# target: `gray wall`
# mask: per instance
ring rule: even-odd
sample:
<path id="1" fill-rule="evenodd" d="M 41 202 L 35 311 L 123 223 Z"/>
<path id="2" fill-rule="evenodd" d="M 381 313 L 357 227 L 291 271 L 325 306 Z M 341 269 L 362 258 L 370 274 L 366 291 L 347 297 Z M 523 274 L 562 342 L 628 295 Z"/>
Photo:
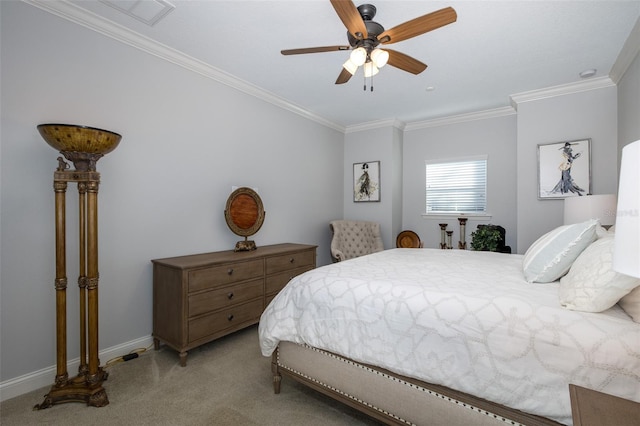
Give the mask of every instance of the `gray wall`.
<path id="1" fill-rule="evenodd" d="M 518 104 L 517 125 L 517 168 L 518 172 L 517 193 L 517 220 L 518 252 L 522 253 L 540 236 L 558 226 L 563 224 L 563 200 L 537 200 L 537 145 L 586 138 L 591 138 L 592 194 L 611 194 L 617 192 L 617 100 L 616 87 L 612 85 L 608 87 L 569 94 L 532 100 Z"/>
<path id="2" fill-rule="evenodd" d="M 392 182 L 393 191 L 392 195 L 393 199 L 391 233 L 392 231 L 390 248 L 395 246 L 395 238 L 403 229 L 403 222 L 402 211 L 403 205 L 402 201 L 403 195 L 402 189 L 403 187 L 403 176 L 404 172 L 403 161 L 403 150 L 404 146 L 403 141 L 404 135 L 402 131 L 395 126 L 392 130 L 392 157 L 393 161 Z"/>
<path id="3" fill-rule="evenodd" d="M 380 222 L 383 242 L 386 249 L 395 247 L 395 238 L 399 230 L 398 208 L 393 204 L 401 190 L 398 175 L 402 169 L 399 158 L 401 147 L 400 137 L 392 125 L 379 128 L 365 130 L 346 134 L 344 146 L 344 218 L 352 220 L 364 220 Z M 380 160 L 380 186 L 381 196 L 379 202 L 353 202 L 353 164 Z"/>
<path id="4" fill-rule="evenodd" d="M 516 117 L 514 113 L 506 112 L 495 117 L 468 121 L 452 124 L 425 126 L 406 131 L 404 136 L 403 157 L 404 176 L 403 185 L 403 226 L 417 232 L 426 247 L 434 248 L 439 247 L 441 237 L 439 223 L 448 223 L 448 230 L 453 230 L 453 244 L 456 248 L 460 237 L 460 226 L 456 217 L 445 218 L 441 217 L 431 218 L 424 217 L 425 209 L 425 160 L 443 160 L 468 156 L 487 155 L 487 208 L 492 217 L 485 219 L 469 218 L 466 228 L 466 241 L 468 246 L 470 242 L 470 234 L 481 223 L 490 223 L 503 226 L 506 230 L 506 244 L 515 248 L 516 236 L 516 181 L 518 176 L 514 159 L 516 155 Z"/>
<path id="5" fill-rule="evenodd" d="M 1 342 L 1 381 L 9 380 L 55 365 L 54 240 L 54 203 L 52 181 L 58 153 L 45 143 L 36 130 L 37 123 L 56 122 L 87 125 L 119 132 L 124 136 L 120 146 L 97 163 L 101 178 L 99 199 L 100 257 L 100 349 L 104 349 L 149 336 L 152 329 L 152 258 L 231 249 L 239 239 L 228 228 L 222 215 L 232 186 L 257 187 L 266 211 L 265 223 L 254 238 L 258 246 L 284 242 L 318 244 L 318 264 L 330 263 L 328 221 L 343 214 L 343 172 L 343 134 L 123 44 L 21 2 L 1 2 L 2 123 L 1 128 Z M 77 289 L 73 284 L 77 273 L 75 184 L 68 187 L 69 360 L 78 356 Z M 53 383 L 54 371 L 45 374 L 46 384 Z"/>
<path id="6" fill-rule="evenodd" d="M 623 146 L 629 143 L 640 139 L 640 55 L 636 55 L 619 82 L 617 86 L 618 104 L 618 135 L 619 149 L 621 150 Z M 637 44 L 640 44 L 640 20 L 633 35 Z"/>

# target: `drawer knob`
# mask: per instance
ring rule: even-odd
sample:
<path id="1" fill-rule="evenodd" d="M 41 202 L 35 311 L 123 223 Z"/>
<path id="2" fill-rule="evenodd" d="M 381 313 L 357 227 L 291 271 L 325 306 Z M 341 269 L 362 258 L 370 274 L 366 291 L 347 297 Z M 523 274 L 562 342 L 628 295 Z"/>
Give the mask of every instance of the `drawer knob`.
<path id="1" fill-rule="evenodd" d="M 229 268 L 227 272 L 229 274 L 227 275 L 232 275 L 233 271 L 234 272 L 233 268 Z"/>
<path id="2" fill-rule="evenodd" d="M 234 296 L 234 293 L 233 292 L 229 292 L 227 296 L 230 301 Z"/>
<path id="3" fill-rule="evenodd" d="M 295 259 L 294 258 L 290 258 L 290 263 L 294 263 Z"/>
<path id="4" fill-rule="evenodd" d="M 229 314 L 227 317 L 228 321 L 232 321 L 234 317 L 234 315 L 233 314 Z"/>

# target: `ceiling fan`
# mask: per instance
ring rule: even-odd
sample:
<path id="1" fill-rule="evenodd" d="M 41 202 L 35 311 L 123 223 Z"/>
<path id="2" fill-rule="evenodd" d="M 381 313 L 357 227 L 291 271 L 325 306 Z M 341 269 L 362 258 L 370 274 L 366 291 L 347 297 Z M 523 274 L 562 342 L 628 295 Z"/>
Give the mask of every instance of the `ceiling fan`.
<path id="1" fill-rule="evenodd" d="M 387 64 L 416 75 L 425 70 L 427 65 L 403 53 L 389 49 L 381 49 L 377 46 L 396 43 L 423 34 L 454 22 L 458 19 L 454 9 L 450 7 L 444 8 L 408 21 L 385 31 L 383 26 L 372 20 L 376 13 L 376 7 L 370 4 L 364 4 L 356 7 L 351 0 L 330 0 L 331 4 L 348 31 L 347 36 L 349 45 L 341 45 L 282 50 L 282 55 L 290 55 L 351 50 L 350 58 L 345 62 L 335 84 L 342 84 L 347 82 L 360 66 L 363 66 L 365 77 L 373 76 L 378 72 L 379 68 Z"/>

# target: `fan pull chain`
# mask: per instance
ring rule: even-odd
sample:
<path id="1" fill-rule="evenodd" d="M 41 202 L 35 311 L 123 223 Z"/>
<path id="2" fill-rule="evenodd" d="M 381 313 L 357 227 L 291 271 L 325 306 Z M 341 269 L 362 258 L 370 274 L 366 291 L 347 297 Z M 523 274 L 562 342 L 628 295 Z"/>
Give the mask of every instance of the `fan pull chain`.
<path id="1" fill-rule="evenodd" d="M 370 58 L 369 53 L 367 56 L 367 60 L 364 65 L 363 68 L 363 78 L 364 82 L 363 89 L 365 91 L 367 90 L 366 79 L 367 78 L 366 73 L 366 65 L 369 64 L 371 65 L 370 70 L 371 72 L 369 78 L 370 76 L 370 90 L 372 93 L 374 89 L 373 85 L 374 65 Z"/>
<path id="2" fill-rule="evenodd" d="M 372 93 L 374 89 L 373 86 L 373 75 L 371 75 L 370 78 L 370 90 Z M 366 91 L 367 89 L 366 80 L 366 76 L 364 76 L 363 79 L 364 79 L 364 83 L 363 90 Z"/>

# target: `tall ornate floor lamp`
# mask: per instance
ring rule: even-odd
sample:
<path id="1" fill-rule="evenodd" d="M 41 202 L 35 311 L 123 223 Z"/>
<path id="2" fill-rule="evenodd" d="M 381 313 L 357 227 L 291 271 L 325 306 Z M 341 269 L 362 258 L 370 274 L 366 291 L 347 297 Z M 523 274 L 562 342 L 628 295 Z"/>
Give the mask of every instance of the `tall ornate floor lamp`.
<path id="1" fill-rule="evenodd" d="M 74 165 L 75 170 L 70 170 L 70 165 L 58 156 L 58 167 L 54 174 L 56 275 L 55 281 L 56 299 L 56 358 L 57 370 L 54 384 L 42 403 L 33 408 L 40 409 L 48 408 L 55 404 L 67 402 L 84 402 L 91 406 L 101 407 L 110 403 L 102 384 L 109 375 L 99 366 L 98 349 L 98 219 L 97 199 L 100 175 L 96 170 L 96 163 L 101 157 L 115 149 L 121 140 L 121 135 L 109 131 L 88 127 L 63 124 L 42 124 L 37 127 L 43 139 Z M 66 265 L 66 189 L 69 182 L 77 182 L 79 203 L 79 273 L 78 282 L 80 298 L 80 364 L 77 377 L 69 378 L 67 370 L 66 290 L 67 286 Z"/>

